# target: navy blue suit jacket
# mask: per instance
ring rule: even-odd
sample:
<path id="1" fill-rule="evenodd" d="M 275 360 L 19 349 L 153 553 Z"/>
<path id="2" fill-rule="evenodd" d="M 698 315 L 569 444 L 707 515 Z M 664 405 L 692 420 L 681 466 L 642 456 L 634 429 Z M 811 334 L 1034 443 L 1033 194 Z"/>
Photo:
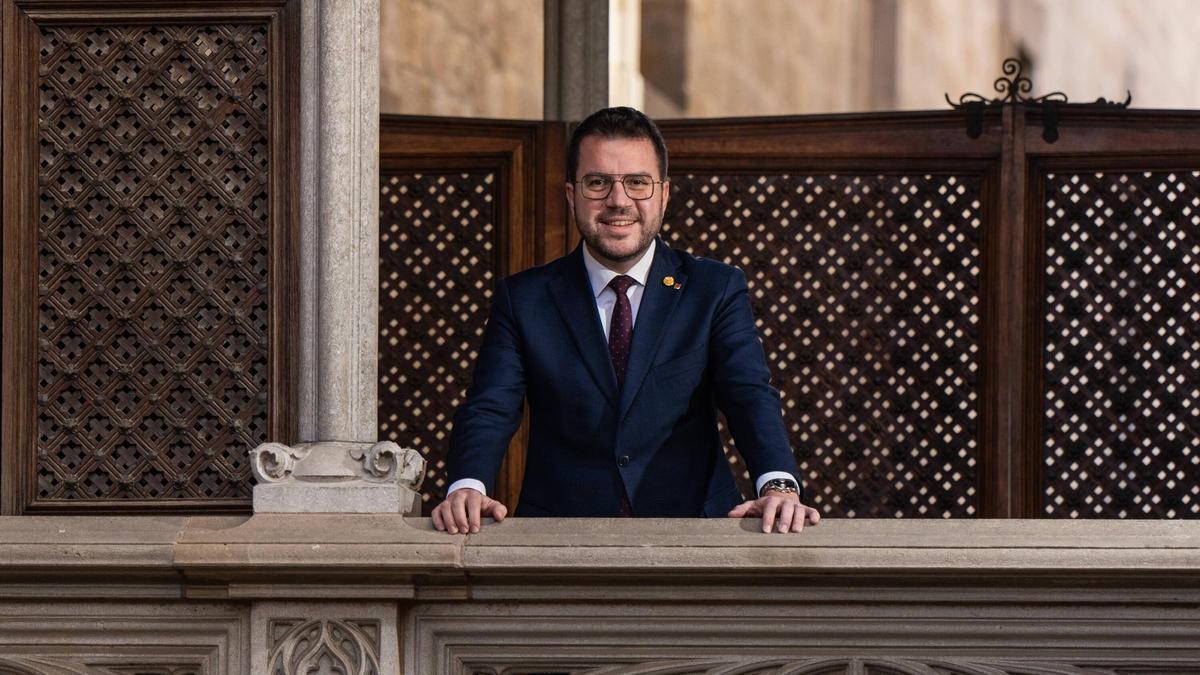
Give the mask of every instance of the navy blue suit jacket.
<path id="1" fill-rule="evenodd" d="M 619 389 L 580 248 L 565 257 L 498 281 L 471 388 L 455 416 L 448 457 L 449 481 L 472 477 L 484 482 L 490 495 L 509 441 L 519 425 L 526 399 L 530 410 L 529 443 L 517 516 L 615 516 L 625 490 L 637 516 L 678 517 L 723 516 L 742 500 L 724 456 L 717 426 L 718 406 L 753 477 L 772 470 L 798 474 L 781 415 L 779 394 L 772 386 L 752 314 L 745 278 L 740 269 L 670 249 L 659 240 L 635 322 L 625 384 Z M 670 275 L 680 289 L 662 283 Z"/>

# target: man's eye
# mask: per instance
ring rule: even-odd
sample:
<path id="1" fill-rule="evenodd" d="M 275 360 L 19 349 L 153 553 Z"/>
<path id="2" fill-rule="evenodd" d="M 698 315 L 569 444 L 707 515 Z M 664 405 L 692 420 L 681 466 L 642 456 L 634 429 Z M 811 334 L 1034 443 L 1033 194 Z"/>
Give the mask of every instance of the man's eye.
<path id="1" fill-rule="evenodd" d="M 599 176 L 586 176 L 583 181 L 585 187 L 591 189 L 600 189 L 605 187 L 611 182 L 607 177 Z"/>
<path id="2" fill-rule="evenodd" d="M 646 176 L 630 176 L 625 179 L 628 185 L 633 188 L 648 188 L 652 183 L 650 177 Z"/>

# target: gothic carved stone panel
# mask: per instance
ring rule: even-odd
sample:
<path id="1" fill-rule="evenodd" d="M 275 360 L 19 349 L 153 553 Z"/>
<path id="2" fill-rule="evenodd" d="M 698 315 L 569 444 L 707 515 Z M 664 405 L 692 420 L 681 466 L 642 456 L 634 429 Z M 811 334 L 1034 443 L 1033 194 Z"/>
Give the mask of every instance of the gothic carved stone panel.
<path id="1" fill-rule="evenodd" d="M 250 608 L 233 604 L 164 602 L 144 600 L 127 602 L 11 601 L 0 603 L 0 673 L 56 675 L 231 675 L 243 673 L 249 657 Z"/>
<path id="2" fill-rule="evenodd" d="M 800 659 L 704 659 L 667 661 L 656 660 L 634 665 L 630 664 L 573 671 L 583 675 L 724 675 L 732 673 L 739 675 L 1023 675 L 1031 673 L 1042 675 L 1085 675 L 1101 673 L 1111 675 L 1142 673 L 1154 668 L 1157 672 L 1181 672 L 1173 670 L 1186 665 L 1178 661 L 1159 661 L 1131 660 L 1098 662 L 1094 661 L 978 658 L 948 658 L 844 657 L 838 656 Z M 498 675 L 528 671 L 503 669 L 495 671 Z"/>
<path id="3" fill-rule="evenodd" d="M 93 661 L 89 663 L 87 659 L 57 658 L 29 656 L 0 657 L 0 675 L 199 675 L 205 671 L 200 664 L 169 665 L 160 663 L 131 663 L 127 665 L 102 665 Z"/>
<path id="4" fill-rule="evenodd" d="M 782 395 L 784 416 L 810 501 L 828 515 L 867 517 L 962 517 L 976 515 L 981 357 L 982 196 L 979 176 L 947 175 L 686 174 L 674 176 L 663 232 L 670 245 L 741 267 L 747 274 L 751 300 L 773 380 Z M 728 453 L 747 493 L 751 481 L 735 452 Z M 734 449 L 726 433 L 726 449 Z"/>
<path id="5" fill-rule="evenodd" d="M 346 675 L 380 675 L 380 625 L 375 621 L 329 620 L 277 620 L 270 623 L 270 653 L 268 660 L 271 675 L 291 675 L 295 673 L 342 673 Z"/>
<path id="6" fill-rule="evenodd" d="M 1042 415 L 1042 512 L 1050 517 L 1200 518 L 1200 352 L 1200 286 L 1196 281 L 1200 266 L 1200 172 L 1190 171 L 1134 173 L 1051 173 L 1045 175 L 1045 291 L 1043 308 Z"/>
<path id="7" fill-rule="evenodd" d="M 35 179 L 29 222 L 6 222 L 6 241 L 31 241 L 34 307 L 32 397 L 36 427 L 21 476 L 24 507 L 50 508 L 169 501 L 188 506 L 248 504 L 250 482 L 248 451 L 288 424 L 276 414 L 283 373 L 276 355 L 280 318 L 287 316 L 280 252 L 284 250 L 290 177 L 284 175 L 292 133 L 279 129 L 285 99 L 280 91 L 284 25 L 281 2 L 233 15 L 229 4 L 214 4 L 205 17 L 163 14 L 151 22 L 116 17 L 101 24 L 88 17 L 53 17 L 53 10 L 28 23 L 35 56 L 28 104 L 36 130 L 36 143 L 27 153 Z"/>
<path id="8" fill-rule="evenodd" d="M 416 447 L 426 458 L 425 511 L 447 488 L 445 459 L 455 409 L 465 398 L 488 314 L 497 267 L 496 176 L 490 170 L 458 173 L 385 173 L 381 178 L 379 436 Z"/>
<path id="9" fill-rule="evenodd" d="M 743 604 L 732 598 L 710 603 L 697 600 L 676 604 L 661 600 L 612 603 L 590 599 L 549 599 L 545 602 L 419 603 L 407 617 L 406 672 L 506 675 L 560 674 L 581 675 L 807 675 L 824 674 L 955 675 L 1195 673 L 1200 650 L 1195 631 L 1197 616 L 1188 599 L 1161 604 L 1133 589 L 1113 590 L 1115 603 L 1084 601 L 1078 590 L 1039 588 L 1003 588 L 962 600 L 963 588 L 919 587 L 858 589 L 847 594 L 836 586 L 801 584 L 783 592 L 813 595 L 801 601 Z M 746 588 L 747 597 L 761 598 L 761 589 Z"/>
<path id="10" fill-rule="evenodd" d="M 338 602 L 325 598 L 310 602 L 282 601 L 257 601 L 252 605 L 251 654 L 248 672 L 266 675 L 291 675 L 295 673 L 339 673 L 343 675 L 387 675 L 406 671 L 399 666 L 399 638 L 396 625 L 397 607 L 394 602 Z"/>

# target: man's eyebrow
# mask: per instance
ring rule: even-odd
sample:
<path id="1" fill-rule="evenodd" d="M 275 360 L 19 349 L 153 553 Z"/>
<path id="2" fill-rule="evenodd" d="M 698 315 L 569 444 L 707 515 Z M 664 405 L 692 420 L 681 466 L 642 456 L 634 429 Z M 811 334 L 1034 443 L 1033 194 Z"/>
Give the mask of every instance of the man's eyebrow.
<path id="1" fill-rule="evenodd" d="M 584 174 L 586 176 L 600 176 L 612 178 L 630 176 L 653 177 L 651 172 L 634 172 L 622 174 L 612 174 L 600 172 L 589 172 Z"/>

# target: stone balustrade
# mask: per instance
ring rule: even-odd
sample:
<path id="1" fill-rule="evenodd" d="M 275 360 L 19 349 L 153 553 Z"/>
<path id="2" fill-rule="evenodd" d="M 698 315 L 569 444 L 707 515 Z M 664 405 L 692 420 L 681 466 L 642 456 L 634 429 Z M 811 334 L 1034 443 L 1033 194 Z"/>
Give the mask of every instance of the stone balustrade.
<path id="1" fill-rule="evenodd" d="M 17 517 L 0 519 L 0 673 L 306 673 L 311 672 L 384 673 L 971 673 L 1200 672 L 1200 527 L 1188 522 L 932 521 L 827 520 L 799 535 L 763 535 L 751 520 L 512 519 L 471 536 L 436 533 L 427 519 L 381 514 L 259 514 L 252 517 Z"/>

